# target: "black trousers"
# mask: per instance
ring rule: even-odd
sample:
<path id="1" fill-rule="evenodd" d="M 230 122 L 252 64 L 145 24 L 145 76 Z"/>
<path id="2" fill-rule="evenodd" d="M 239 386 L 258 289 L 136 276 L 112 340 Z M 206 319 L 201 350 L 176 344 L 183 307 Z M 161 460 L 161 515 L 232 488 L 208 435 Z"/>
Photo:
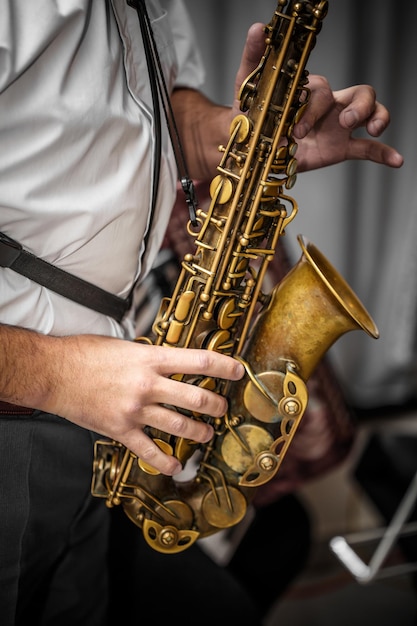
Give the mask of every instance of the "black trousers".
<path id="1" fill-rule="evenodd" d="M 108 572 L 107 567 L 109 524 L 109 513 L 103 502 L 90 496 L 93 454 L 93 435 L 62 419 L 36 411 L 32 416 L 1 417 L 0 422 L 0 623 L 4 626 L 102 626 L 106 624 L 108 589 Z"/>
<path id="2" fill-rule="evenodd" d="M 111 623 L 140 623 L 146 606 L 150 621 L 157 626 L 176 622 L 184 626 L 233 626 L 260 626 L 271 607 L 284 592 L 304 566 L 310 550 L 310 521 L 308 513 L 300 501 L 293 494 L 281 498 L 274 503 L 257 511 L 254 519 L 229 564 L 223 567 L 217 564 L 196 544 L 179 554 L 165 555 L 154 551 L 144 540 L 141 531 L 129 520 L 120 507 L 112 511 L 110 560 L 111 564 L 111 601 L 110 614 Z"/>
<path id="3" fill-rule="evenodd" d="M 109 512 L 103 501 L 90 496 L 94 435 L 60 418 L 38 412 L 29 417 L 0 418 L 0 626 L 104 626 L 123 623 L 148 624 L 150 615 L 153 624 L 161 626 L 171 619 L 185 626 L 231 626 L 258 626 L 271 605 L 282 593 L 304 564 L 309 549 L 309 519 L 302 506 L 294 496 L 287 496 L 260 510 L 229 565 L 221 568 L 196 545 L 177 555 L 158 554 L 146 544 L 139 529 L 129 520 L 120 506 Z"/>

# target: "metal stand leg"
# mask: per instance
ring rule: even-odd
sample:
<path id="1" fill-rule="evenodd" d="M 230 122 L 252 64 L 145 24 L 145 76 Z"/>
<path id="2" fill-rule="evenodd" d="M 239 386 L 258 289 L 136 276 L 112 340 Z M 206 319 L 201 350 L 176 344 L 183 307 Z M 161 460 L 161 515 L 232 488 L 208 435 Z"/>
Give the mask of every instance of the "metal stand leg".
<path id="1" fill-rule="evenodd" d="M 406 563 L 395 566 L 383 568 L 384 561 L 399 536 L 417 532 L 417 522 L 404 525 L 417 499 L 417 473 L 416 473 L 390 523 L 386 529 L 354 533 L 344 536 L 336 536 L 331 539 L 329 545 L 331 550 L 358 582 L 362 584 L 366 584 L 378 578 L 392 576 L 406 573 L 417 570 L 417 563 Z M 372 557 L 367 565 L 352 548 L 351 544 L 369 541 L 378 537 L 382 537 Z"/>

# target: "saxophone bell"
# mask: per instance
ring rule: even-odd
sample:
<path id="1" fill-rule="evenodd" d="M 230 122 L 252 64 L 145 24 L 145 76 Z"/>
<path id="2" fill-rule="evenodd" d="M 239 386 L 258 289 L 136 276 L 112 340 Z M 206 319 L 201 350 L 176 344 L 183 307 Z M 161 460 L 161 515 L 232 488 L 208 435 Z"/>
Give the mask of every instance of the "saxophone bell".
<path id="1" fill-rule="evenodd" d="M 273 365 L 277 355 L 286 360 L 297 364 L 297 371 L 303 380 L 307 381 L 320 360 L 335 341 L 348 331 L 363 330 L 371 337 L 378 338 L 380 334 L 375 323 L 359 299 L 344 279 L 321 252 L 306 237 L 299 235 L 297 239 L 302 251 L 300 259 L 273 291 L 268 305 L 251 336 L 250 347 L 250 362 L 262 362 L 266 365 Z M 247 350 L 244 358 L 248 357 Z"/>
<path id="2" fill-rule="evenodd" d="M 345 333 L 355 330 L 362 330 L 374 338 L 378 338 L 379 332 L 373 320 L 361 302 L 343 278 L 320 251 L 304 236 L 298 235 L 298 241 L 302 250 L 302 255 L 297 263 L 273 290 L 265 307 L 254 324 L 241 359 L 246 369 L 246 377 L 232 384 L 228 395 L 231 421 L 239 422 L 222 440 L 220 452 L 227 465 L 240 475 L 239 484 L 241 488 L 259 486 L 271 480 L 278 471 L 304 414 L 308 402 L 307 381 L 328 349 Z"/>

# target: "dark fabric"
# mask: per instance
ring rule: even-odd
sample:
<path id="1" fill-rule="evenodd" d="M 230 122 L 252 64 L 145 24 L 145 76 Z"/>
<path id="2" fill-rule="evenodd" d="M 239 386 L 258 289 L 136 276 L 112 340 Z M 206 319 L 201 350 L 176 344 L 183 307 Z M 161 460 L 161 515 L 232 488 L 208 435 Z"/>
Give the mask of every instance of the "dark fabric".
<path id="1" fill-rule="evenodd" d="M 257 626 L 273 604 L 303 567 L 309 554 L 310 538 L 310 527 L 309 516 L 301 503 L 292 495 L 288 495 L 271 505 L 256 512 L 255 517 L 228 566 L 219 566 L 196 544 L 182 553 L 171 555 L 160 554 L 148 546 L 142 536 L 142 531 L 131 522 L 120 506 L 112 511 L 110 564 L 112 591 L 110 617 L 111 623 L 138 623 L 145 602 L 150 622 L 155 624 L 178 623 L 182 626 L 235 626 Z"/>
<path id="2" fill-rule="evenodd" d="M 147 618 L 151 624 L 180 624 L 184 626 L 230 626 L 235 624 L 241 626 L 260 626 L 262 622 L 251 599 L 235 578 L 225 569 L 220 567 L 195 544 L 182 553 L 168 555 L 159 553 L 150 548 L 143 538 L 142 531 L 129 520 L 120 507 L 112 511 L 111 560 L 111 596 L 110 621 L 115 624 L 130 623 L 139 623 L 146 607 Z"/>
<path id="3" fill-rule="evenodd" d="M 311 542 L 311 520 L 307 510 L 295 494 L 287 494 L 268 505 L 257 510 L 250 526 L 229 563 L 227 569 L 243 587 L 252 598 L 255 604 L 263 614 L 267 613 L 274 603 L 285 591 L 298 574 L 303 570 L 310 552 Z"/>
<path id="4" fill-rule="evenodd" d="M 383 434 L 373 434 L 369 439 L 354 470 L 354 477 L 382 515 L 386 525 L 390 523 L 408 488 L 417 470 L 417 437 L 412 435 L 401 435 L 389 433 Z M 397 544 L 403 552 L 405 559 L 410 562 L 417 562 L 417 535 L 412 535 L 398 537 Z M 407 522 L 417 522 L 417 501 L 410 512 Z M 414 574 L 414 583 L 417 589 L 417 574 Z"/>
<path id="5" fill-rule="evenodd" d="M 2 521 L 2 532 L 0 536 L 0 612 L 2 624 L 6 626 L 12 626 L 15 622 L 15 613 L 18 593 L 19 565 L 22 555 L 21 543 L 28 516 L 28 463 L 19 463 L 23 450 L 26 457 L 30 459 L 33 427 L 31 423 L 26 423 L 26 428 L 22 428 L 20 420 L 16 417 L 11 420 L 0 420 L 0 440 L 1 444 L 0 465 L 0 513 Z"/>
<path id="6" fill-rule="evenodd" d="M 2 533 L 0 539 L 0 613 L 2 626 L 104 626 L 106 622 L 106 602 L 108 594 L 107 563 L 108 528 L 109 514 L 103 502 L 90 496 L 93 443 L 92 434 L 60 418 L 36 412 L 33 417 L 0 418 L 0 512 L 2 520 Z"/>

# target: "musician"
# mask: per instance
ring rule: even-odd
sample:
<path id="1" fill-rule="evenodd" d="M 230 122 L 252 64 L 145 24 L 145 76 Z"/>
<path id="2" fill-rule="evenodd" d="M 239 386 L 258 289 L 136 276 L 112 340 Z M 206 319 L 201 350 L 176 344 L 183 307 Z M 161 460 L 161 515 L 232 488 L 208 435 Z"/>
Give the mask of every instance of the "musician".
<path id="1" fill-rule="evenodd" d="M 212 392 L 169 379 L 174 371 L 234 380 L 243 376 L 243 367 L 233 359 L 212 351 L 184 350 L 134 344 L 133 316 L 128 310 L 121 320 L 91 308 L 95 285 L 123 299 L 145 277 L 158 250 L 174 202 L 177 168 L 166 126 L 162 121 L 160 173 L 156 168 L 154 103 L 137 11 L 122 0 L 0 1 L 0 133 L 1 137 L 0 220 L 2 239 L 0 294 L 0 348 L 1 448 L 0 616 L 3 626 L 27 624 L 102 625 L 106 621 L 108 512 L 102 501 L 90 497 L 93 444 L 97 433 L 118 440 L 165 475 L 176 475 L 181 469 L 177 460 L 161 451 L 143 432 L 146 425 L 201 443 L 211 439 L 210 425 L 192 421 L 165 407 L 170 405 L 218 417 L 226 411 L 226 401 Z M 238 103 L 229 108 L 212 103 L 198 90 L 204 77 L 193 32 L 181 0 L 148 0 L 144 23 L 151 22 L 191 177 L 199 180 L 210 179 L 218 162 L 217 146 L 226 140 Z M 299 170 L 321 167 L 347 159 L 367 159 L 391 167 L 400 167 L 403 160 L 396 150 L 376 140 L 389 123 L 389 114 L 370 86 L 356 86 L 332 93 L 324 77 L 312 77 L 312 101 L 294 133 L 300 142 Z M 61 273 L 49 288 L 37 283 L 39 263 L 35 257 L 86 281 L 92 295 L 80 303 L 57 293 L 69 280 Z M 259 24 L 250 29 L 234 89 L 256 65 L 263 49 L 263 28 Z M 371 138 L 354 140 L 353 130 L 364 125 Z M 15 241 L 27 251 L 16 266 L 17 249 Z M 31 279 L 24 273 L 36 267 Z"/>

